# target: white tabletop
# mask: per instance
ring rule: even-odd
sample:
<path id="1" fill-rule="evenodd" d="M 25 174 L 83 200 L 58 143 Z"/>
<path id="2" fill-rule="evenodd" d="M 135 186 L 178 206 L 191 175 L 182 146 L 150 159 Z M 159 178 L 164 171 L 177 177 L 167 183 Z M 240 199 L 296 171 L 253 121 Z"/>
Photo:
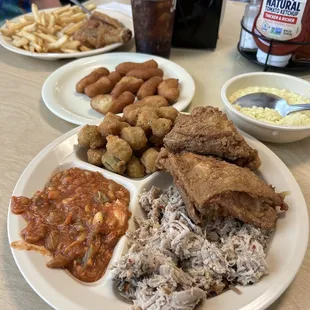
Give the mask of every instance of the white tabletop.
<path id="1" fill-rule="evenodd" d="M 42 102 L 41 95 L 41 88 L 44 81 L 54 70 L 67 63 L 68 60 L 52 62 L 37 60 L 22 56 L 16 55 L 0 47 L 0 131 L 1 135 L 0 160 L 0 227 L 1 231 L 0 244 L 0 309 L 39 310 L 51 309 L 30 287 L 25 281 L 16 266 L 9 247 L 6 229 L 6 218 L 10 196 L 16 183 L 22 172 L 35 155 L 52 141 L 75 126 L 59 119 L 48 111 Z M 221 107 L 220 92 L 221 87 L 226 80 L 238 74 L 256 71 L 262 71 L 262 67 L 253 64 L 239 55 L 236 49 L 240 31 L 240 22 L 244 9 L 244 4 L 233 2 L 228 2 L 224 19 L 220 31 L 218 44 L 216 50 L 202 50 L 172 49 L 171 60 L 184 67 L 194 78 L 196 85 L 196 93 L 189 110 L 198 105 L 211 105 Z M 300 185 L 309 207 L 310 203 L 310 138 L 296 143 L 284 145 L 267 144 L 285 163 L 290 169 Z M 305 260 L 296 278 L 279 300 L 272 305 L 270 309 L 292 310 L 301 309 L 310 309 L 310 252 L 308 248 Z M 293 74 L 310 81 L 310 71 Z M 133 43 L 121 48 L 120 51 L 134 51 Z"/>

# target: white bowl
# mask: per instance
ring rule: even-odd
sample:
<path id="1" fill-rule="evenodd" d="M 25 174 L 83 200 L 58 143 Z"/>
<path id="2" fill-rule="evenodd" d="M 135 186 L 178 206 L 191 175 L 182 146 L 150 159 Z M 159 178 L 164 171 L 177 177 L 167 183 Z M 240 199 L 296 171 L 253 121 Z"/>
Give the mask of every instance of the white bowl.
<path id="1" fill-rule="evenodd" d="M 226 113 L 236 126 L 260 140 L 269 142 L 280 143 L 287 143 L 301 140 L 310 136 L 310 126 L 284 126 L 274 125 L 257 120 L 242 113 L 235 109 L 228 99 L 235 91 L 243 88 L 256 86 L 261 87 L 271 87 L 281 89 L 286 89 L 287 91 L 294 92 L 303 96 L 310 98 L 310 83 L 302 79 L 288 75 L 276 73 L 268 73 L 258 72 L 256 73 L 250 73 L 239 75 L 227 81 L 223 86 L 221 90 L 221 97 L 226 109 Z"/>

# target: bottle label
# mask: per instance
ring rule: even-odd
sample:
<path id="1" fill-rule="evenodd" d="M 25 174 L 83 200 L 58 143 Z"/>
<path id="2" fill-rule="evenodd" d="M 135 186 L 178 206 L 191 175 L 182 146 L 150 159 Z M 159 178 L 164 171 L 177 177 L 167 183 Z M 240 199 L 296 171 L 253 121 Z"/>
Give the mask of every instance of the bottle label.
<path id="1" fill-rule="evenodd" d="M 259 32 L 265 36 L 269 38 L 278 40 L 283 41 L 291 40 L 299 36 L 301 32 L 302 28 L 302 19 L 306 5 L 307 0 L 263 0 L 262 7 L 261 11 L 256 23 L 256 27 Z"/>

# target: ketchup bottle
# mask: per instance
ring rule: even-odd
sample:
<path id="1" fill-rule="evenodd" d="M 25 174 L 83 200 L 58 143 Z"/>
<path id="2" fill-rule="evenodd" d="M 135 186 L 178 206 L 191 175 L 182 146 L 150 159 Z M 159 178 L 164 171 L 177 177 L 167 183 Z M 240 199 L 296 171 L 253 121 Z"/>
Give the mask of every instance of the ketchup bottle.
<path id="1" fill-rule="evenodd" d="M 279 41 L 296 42 L 302 42 L 306 41 L 307 35 L 310 29 L 310 0 L 263 0 L 260 9 L 260 11 L 254 22 L 253 31 L 254 33 L 265 36 L 267 38 Z M 274 66 L 283 67 L 287 65 L 292 55 L 301 45 L 295 44 L 284 44 L 273 42 L 268 60 L 268 64 Z M 254 37 L 256 43 L 258 47 L 257 56 L 257 60 L 262 63 L 266 62 L 267 57 L 270 46 L 270 42 L 260 38 Z"/>

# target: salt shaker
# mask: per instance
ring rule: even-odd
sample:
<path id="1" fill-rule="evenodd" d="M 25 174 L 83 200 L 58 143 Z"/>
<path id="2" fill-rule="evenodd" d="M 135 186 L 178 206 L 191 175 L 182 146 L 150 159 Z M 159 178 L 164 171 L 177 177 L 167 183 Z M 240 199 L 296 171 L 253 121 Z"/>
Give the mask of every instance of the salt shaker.
<path id="1" fill-rule="evenodd" d="M 250 2 L 246 6 L 244 15 L 243 19 L 243 23 L 244 27 L 250 31 L 252 31 L 254 21 L 259 12 L 260 6 L 260 0 L 250 0 Z M 257 46 L 255 42 L 252 34 L 247 32 L 243 29 L 241 31 L 240 48 L 245 51 L 257 51 Z"/>

